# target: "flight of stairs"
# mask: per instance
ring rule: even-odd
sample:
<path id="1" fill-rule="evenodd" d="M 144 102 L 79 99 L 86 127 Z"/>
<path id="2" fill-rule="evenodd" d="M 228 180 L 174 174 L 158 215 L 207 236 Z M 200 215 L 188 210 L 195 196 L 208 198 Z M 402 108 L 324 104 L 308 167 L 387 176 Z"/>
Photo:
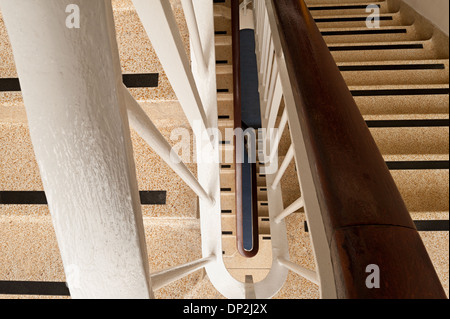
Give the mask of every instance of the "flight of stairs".
<path id="1" fill-rule="evenodd" d="M 268 210 L 267 189 L 264 175 L 257 173 L 257 190 L 259 230 L 259 252 L 254 258 L 246 258 L 241 256 L 237 249 L 236 234 L 235 189 L 235 168 L 233 156 L 234 148 L 234 140 L 232 135 L 227 132 L 234 130 L 233 68 L 232 45 L 232 27 L 230 1 L 214 1 L 215 36 L 216 44 L 216 60 L 218 99 L 219 128 L 221 132 L 223 141 L 221 147 L 222 158 L 221 171 L 222 224 L 222 238 L 224 262 L 231 275 L 239 281 L 245 282 L 246 276 L 252 276 L 254 283 L 263 280 L 270 270 L 272 263 L 272 251 Z"/>
<path id="2" fill-rule="evenodd" d="M 383 1 L 369 2 L 358 0 L 305 0 L 335 59 L 380 150 L 388 165 L 414 221 L 417 226 L 441 280 L 448 294 L 449 248 L 448 227 L 449 209 L 449 67 L 448 38 L 408 7 L 399 1 Z M 381 12 L 380 29 L 367 29 L 365 19 L 368 15 L 364 9 L 369 4 L 378 4 Z"/>
<path id="3" fill-rule="evenodd" d="M 449 157 L 448 40 L 405 6 L 400 9 L 395 1 L 380 3 L 382 11 L 381 30 L 399 30 L 357 35 L 365 29 L 366 10 L 347 7 L 369 3 L 355 0 L 307 0 L 314 16 L 373 134 L 389 166 L 414 220 L 425 229 L 448 219 L 449 177 L 448 163 Z M 166 205 L 144 205 L 143 210 L 150 268 L 154 272 L 201 258 L 201 247 L 197 198 L 184 182 L 132 131 L 139 187 L 141 191 L 157 190 L 167 192 Z M 0 205 L 0 281 L 51 282 L 65 282 L 65 276 L 47 205 Z M 190 128 L 155 53 L 129 0 L 113 0 L 122 69 L 124 74 L 143 73 L 159 73 L 159 87 L 131 89 L 132 93 L 170 142 L 175 144 L 178 140 L 170 140 L 171 132 L 178 127 Z M 0 92 L 0 191 L 42 191 L 42 186 L 28 131 L 25 112 L 20 92 Z M 222 163 L 221 174 L 224 260 L 230 266 L 232 275 L 240 279 L 251 271 L 254 281 L 261 280 L 271 265 L 270 230 L 268 226 L 264 175 L 258 177 L 262 254 L 254 260 L 245 261 L 236 256 L 234 230 L 234 163 Z M 221 129 L 233 127 L 232 70 L 229 0 L 215 1 L 215 16 L 219 125 Z M 155 297 L 171 299 L 185 298 L 200 299 L 223 298 L 214 288 L 203 271 L 199 271 L 158 291 Z M 286 219 L 291 261 L 314 270 L 314 261 L 304 214 L 301 210 Z M 424 242 L 448 294 L 449 242 L 448 231 L 420 231 Z M 318 287 L 290 272 L 287 282 L 275 298 L 282 299 L 319 298 Z M 7 34 L 0 14 L 0 79 L 17 77 Z M 300 196 L 294 165 L 290 165 L 282 183 L 284 204 L 288 205 Z M 186 49 L 189 55 L 189 38 L 179 1 L 172 0 Z M 281 142 L 280 163 L 291 143 L 287 129 Z M 1 295 L 0 298 L 61 298 L 52 296 Z M 233 151 L 233 145 L 225 142 L 221 147 L 224 153 Z M 189 164 L 189 168 L 196 174 L 197 165 Z"/>

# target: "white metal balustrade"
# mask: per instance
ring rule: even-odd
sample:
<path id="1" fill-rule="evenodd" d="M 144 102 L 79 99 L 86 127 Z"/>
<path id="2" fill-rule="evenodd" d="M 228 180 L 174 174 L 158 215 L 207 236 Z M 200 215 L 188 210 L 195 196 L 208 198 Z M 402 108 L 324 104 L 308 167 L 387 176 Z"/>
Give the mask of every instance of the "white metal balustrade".
<path id="1" fill-rule="evenodd" d="M 273 165 L 278 165 L 277 159 L 280 142 L 284 131 L 289 128 L 292 143 L 280 167 L 276 166 L 275 173 L 267 175 L 269 206 L 271 221 L 271 230 L 284 224 L 284 219 L 300 209 L 304 208 L 310 231 L 311 242 L 315 256 L 316 271 L 306 269 L 290 262 L 288 257 L 278 257 L 279 264 L 319 286 L 322 298 L 335 298 L 335 287 L 329 249 L 314 184 L 311 173 L 311 169 L 305 147 L 301 125 L 294 100 L 287 68 L 285 62 L 271 0 L 253 0 L 255 29 L 259 67 L 260 98 L 262 102 L 263 126 L 267 131 L 277 129 L 276 134 L 267 134 L 265 144 L 266 149 L 265 154 L 271 155 L 263 161 L 267 165 L 266 170 L 273 171 Z M 288 207 L 283 207 L 282 201 L 275 206 L 273 202 L 282 197 L 280 182 L 290 163 L 295 161 L 301 192 L 301 197 Z M 278 116 L 283 100 L 285 105 L 278 126 L 276 126 Z"/>

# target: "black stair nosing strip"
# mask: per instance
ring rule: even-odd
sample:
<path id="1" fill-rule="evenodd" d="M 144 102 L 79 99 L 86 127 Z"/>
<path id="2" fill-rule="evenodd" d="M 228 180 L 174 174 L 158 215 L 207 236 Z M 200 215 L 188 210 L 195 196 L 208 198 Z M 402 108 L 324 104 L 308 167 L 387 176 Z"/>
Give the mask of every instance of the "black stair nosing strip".
<path id="1" fill-rule="evenodd" d="M 217 89 L 217 93 L 228 93 L 231 91 L 228 89 Z"/>
<path id="2" fill-rule="evenodd" d="M 221 188 L 220 191 L 223 192 L 232 192 L 232 188 Z"/>
<path id="3" fill-rule="evenodd" d="M 227 35 L 228 33 L 228 31 L 215 31 L 215 35 Z"/>
<path id="4" fill-rule="evenodd" d="M 397 29 L 375 29 L 353 30 L 344 30 L 338 31 L 340 30 L 330 31 L 323 31 L 321 32 L 322 36 L 332 36 L 363 35 L 367 35 L 394 34 L 406 34 L 408 29 L 404 28 L 399 28 Z"/>
<path id="5" fill-rule="evenodd" d="M 221 165 L 221 168 L 224 169 L 231 169 L 232 167 L 232 165 L 226 164 L 225 165 Z"/>
<path id="6" fill-rule="evenodd" d="M 0 80 L 0 92 L 19 92 L 21 91 L 20 82 L 18 78 L 3 78 L 1 79 Z"/>
<path id="7" fill-rule="evenodd" d="M 230 116 L 228 115 L 219 115 L 218 118 L 221 119 L 230 119 Z"/>
<path id="8" fill-rule="evenodd" d="M 44 191 L 0 191 L 0 205 L 46 205 L 48 204 L 45 193 Z M 167 191 L 139 191 L 141 205 L 166 205 Z"/>
<path id="9" fill-rule="evenodd" d="M 159 73 L 136 73 L 134 74 L 124 74 L 123 77 L 123 82 L 127 88 L 153 88 L 158 87 L 159 79 Z"/>
<path id="10" fill-rule="evenodd" d="M 224 3 L 227 1 L 223 0 L 213 0 L 213 3 Z"/>
<path id="11" fill-rule="evenodd" d="M 363 22 L 367 21 L 367 16 L 363 16 L 359 17 L 340 17 L 326 18 L 322 18 L 318 17 L 314 19 L 316 23 L 321 23 L 340 22 Z M 393 21 L 394 17 L 392 16 L 381 16 L 379 17 L 380 21 Z"/>
<path id="12" fill-rule="evenodd" d="M 159 81 L 159 73 L 137 73 L 133 74 L 123 74 L 123 82 L 127 88 L 153 88 L 158 87 Z M 17 78 L 2 78 L 0 81 L 0 92 L 21 92 L 20 80 Z"/>
<path id="13" fill-rule="evenodd" d="M 263 236 L 262 239 L 265 240 L 271 240 L 271 236 Z"/>
<path id="14" fill-rule="evenodd" d="M 222 231 L 222 235 L 233 235 L 233 232 L 231 231 Z"/>
<path id="15" fill-rule="evenodd" d="M 224 214 L 232 214 L 233 211 L 231 210 L 221 210 L 221 213 Z"/>
<path id="16" fill-rule="evenodd" d="M 414 223 L 418 231 L 423 232 L 446 232 L 450 231 L 450 229 L 449 220 L 415 220 Z M 305 221 L 304 224 L 305 232 L 309 232 L 309 227 L 307 221 Z"/>
<path id="17" fill-rule="evenodd" d="M 0 295 L 27 295 L 50 296 L 70 296 L 70 292 L 65 282 L 47 282 L 25 281 L 0 281 Z"/>
<path id="18" fill-rule="evenodd" d="M 450 169 L 450 161 L 389 161 L 391 162 L 386 162 L 387 166 L 388 166 L 389 170 L 446 170 Z"/>
<path id="19" fill-rule="evenodd" d="M 139 191 L 140 195 L 141 205 L 166 205 L 167 197 L 167 192 L 165 191 Z"/>
<path id="20" fill-rule="evenodd" d="M 339 66 L 340 72 L 353 71 L 391 71 L 414 70 L 445 70 L 446 67 L 445 64 L 440 63 L 438 64 L 406 64 L 384 65 L 379 64 L 375 65 L 351 65 Z"/>
<path id="21" fill-rule="evenodd" d="M 227 64 L 230 62 L 227 60 L 216 60 L 216 64 Z"/>
<path id="22" fill-rule="evenodd" d="M 365 122 L 369 128 L 396 128 L 401 127 L 405 128 L 406 127 L 410 128 L 415 127 L 449 127 L 450 123 L 449 119 L 426 119 L 422 120 L 369 120 Z"/>
<path id="23" fill-rule="evenodd" d="M 417 89 L 384 89 L 362 90 L 351 90 L 352 95 L 355 97 L 360 97 L 381 96 L 406 96 L 417 95 L 415 96 L 424 95 L 448 95 L 450 91 L 449 88 L 419 88 Z"/>
<path id="24" fill-rule="evenodd" d="M 425 232 L 449 232 L 450 230 L 449 220 L 415 220 L 414 222 L 416 227 L 418 231 Z"/>
<path id="25" fill-rule="evenodd" d="M 368 5 L 362 5 L 356 4 L 354 5 L 340 5 L 318 6 L 310 6 L 307 8 L 311 11 L 324 11 L 339 10 L 343 10 L 362 9 L 366 9 Z M 380 7 L 380 5 L 376 4 L 378 7 Z"/>
<path id="26" fill-rule="evenodd" d="M 403 49 L 401 50 L 412 49 L 424 49 L 424 46 L 421 42 L 417 44 L 381 44 L 359 45 L 354 45 L 336 46 L 330 45 L 329 50 L 333 52 L 346 51 L 368 51 L 391 50 L 398 50 Z"/>

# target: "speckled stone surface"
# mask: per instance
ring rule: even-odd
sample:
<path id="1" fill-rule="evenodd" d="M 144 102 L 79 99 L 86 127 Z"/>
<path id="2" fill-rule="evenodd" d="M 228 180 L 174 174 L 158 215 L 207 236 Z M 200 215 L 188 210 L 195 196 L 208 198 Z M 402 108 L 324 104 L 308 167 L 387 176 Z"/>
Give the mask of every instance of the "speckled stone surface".
<path id="1" fill-rule="evenodd" d="M 0 106 L 0 157 L 0 184 L 0 190 L 15 191 L 38 191 L 43 189 L 39 171 L 33 150 L 27 124 L 24 107 L 17 105 L 13 108 Z M 143 206 L 144 216 L 159 217 L 171 217 L 186 218 L 195 217 L 197 212 L 197 200 L 195 194 L 169 166 L 149 147 L 145 141 L 132 130 L 132 135 L 139 189 L 143 191 L 154 190 L 167 190 L 167 204 L 163 206 Z M 188 133 L 192 139 L 187 154 L 179 153 L 189 159 L 193 159 L 194 142 L 191 131 L 180 105 L 174 102 L 165 102 L 163 103 L 145 103 L 141 105 L 166 139 L 174 146 L 179 142 L 178 137 L 175 133 L 181 130 Z M 196 175 L 198 166 L 193 162 L 187 164 L 188 168 Z"/>
<path id="2" fill-rule="evenodd" d="M 12 209 L 0 207 L 0 272 L 0 280 L 37 281 L 48 281 L 65 282 L 65 277 L 56 239 L 51 222 L 51 218 L 48 213 L 38 214 L 18 214 Z M 152 273 L 169 268 L 201 258 L 201 247 L 199 221 L 195 219 L 190 220 L 151 218 L 146 217 L 144 221 L 145 233 L 148 253 L 149 265 Z M 182 299 L 202 278 L 202 272 L 198 271 L 157 291 L 154 296 L 161 299 Z M 8 298 L 15 296 L 3 296 Z"/>

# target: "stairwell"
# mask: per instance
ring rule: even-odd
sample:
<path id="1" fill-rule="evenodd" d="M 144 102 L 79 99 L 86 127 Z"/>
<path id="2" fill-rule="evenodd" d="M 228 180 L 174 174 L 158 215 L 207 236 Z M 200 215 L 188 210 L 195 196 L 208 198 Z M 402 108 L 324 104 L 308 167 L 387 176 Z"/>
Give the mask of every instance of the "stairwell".
<path id="1" fill-rule="evenodd" d="M 387 163 L 420 233 L 445 289 L 449 294 L 449 240 L 448 236 L 449 200 L 449 85 L 448 38 L 400 1 L 380 1 L 381 29 L 367 29 L 365 8 L 369 3 L 358 0 L 306 0 L 308 5 Z M 47 283 L 49 294 L 0 294 L 0 298 L 70 298 L 50 293 L 66 281 L 48 207 L 32 198 L 43 189 L 28 130 L 25 110 L 19 89 L 1 89 L 6 82 L 0 82 L 0 285 L 2 282 Z M 150 269 L 154 272 L 201 258 L 201 244 L 197 197 L 185 184 L 136 133 L 132 132 L 133 145 L 139 186 L 142 196 L 148 196 L 143 210 Z M 191 132 L 188 123 L 131 2 L 127 0 L 113 0 L 115 20 L 123 74 L 158 74 L 158 85 L 152 88 L 148 82 L 129 89 L 162 133 L 175 146 L 180 137 L 172 132 L 181 128 Z M 264 278 L 271 266 L 271 246 L 267 207 L 267 187 L 264 175 L 258 176 L 258 190 L 261 250 L 257 257 L 246 260 L 238 255 L 235 242 L 234 163 L 225 161 L 221 166 L 222 236 L 225 263 L 234 277 L 242 281 L 251 274 L 255 282 Z M 214 1 L 219 125 L 220 130 L 233 127 L 232 62 L 230 0 Z M 202 269 L 157 291 L 155 297 L 162 299 L 207 299 L 224 298 L 215 290 Z M 314 260 L 304 213 L 300 211 L 286 218 L 291 261 L 314 270 Z M 280 299 L 320 298 L 318 287 L 297 275 L 289 273 L 288 280 L 275 298 Z M 0 12 L 0 79 L 17 79 L 14 61 L 7 34 Z M 285 208 L 300 196 L 295 168 L 292 163 L 281 183 L 283 190 Z M 189 51 L 189 36 L 179 1 L 172 1 L 187 53 Z M 279 155 L 281 163 L 291 143 L 288 129 L 283 134 Z M 224 140 L 221 145 L 222 153 L 233 152 L 233 142 Z M 194 140 L 185 154 L 193 158 Z M 194 163 L 187 166 L 196 174 L 197 167 Z M 6 205 L 6 195 L 15 197 Z"/>

